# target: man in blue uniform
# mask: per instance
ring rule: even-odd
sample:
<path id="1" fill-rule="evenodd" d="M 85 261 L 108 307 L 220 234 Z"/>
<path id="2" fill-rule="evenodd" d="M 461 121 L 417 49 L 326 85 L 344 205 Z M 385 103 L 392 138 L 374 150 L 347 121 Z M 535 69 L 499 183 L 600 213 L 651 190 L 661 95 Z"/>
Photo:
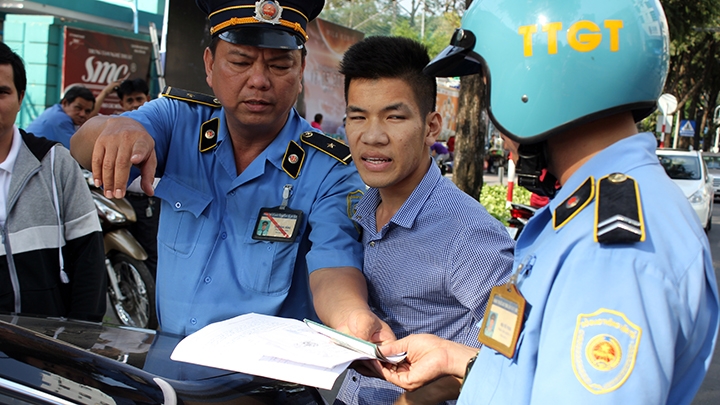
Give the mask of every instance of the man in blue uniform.
<path id="1" fill-rule="evenodd" d="M 507 285 L 491 292 L 479 339 L 485 346 L 479 351 L 429 335 L 417 335 L 385 346 L 384 353 L 408 351 L 408 364 L 384 369 L 386 378 L 411 390 L 446 373 L 465 379 L 458 404 L 690 404 L 709 366 L 718 332 L 718 293 L 707 237 L 687 200 L 664 172 L 655 154 L 656 141 L 652 133 L 637 134 L 635 123 L 653 111 L 662 90 L 668 67 L 668 30 L 659 0 L 638 2 L 628 0 L 532 2 L 520 0 L 485 0 L 472 2 L 450 46 L 426 67 L 426 73 L 445 76 L 482 73 L 488 87 L 488 111 L 496 127 L 520 145 L 519 182 L 538 192 L 553 195 L 556 178 L 562 186 L 547 206 L 537 211 L 516 243 L 514 275 Z M 493 332 L 484 332 L 491 313 L 496 313 Z M 545 167 L 549 173 L 540 181 L 540 174 Z"/>
<path id="2" fill-rule="evenodd" d="M 64 147 L 70 148 L 70 139 L 75 132 L 77 128 L 84 124 L 91 115 L 95 105 L 95 98 L 90 90 L 83 86 L 73 86 L 66 90 L 65 94 L 60 102 L 48 108 L 42 113 L 31 123 L 27 126 L 27 131 L 39 137 L 44 137 L 51 140 L 62 143 Z"/>
<path id="3" fill-rule="evenodd" d="M 210 323 L 251 312 L 298 318 L 315 317 L 313 302 L 319 318 L 327 324 L 370 339 L 383 341 L 393 335 L 368 308 L 366 283 L 360 270 L 362 255 L 359 233 L 350 218 L 364 187 L 351 160 L 347 147 L 311 130 L 311 126 L 292 108 L 300 91 L 305 59 L 306 24 L 320 13 L 324 1 L 197 0 L 200 9 L 208 15 L 212 41 L 203 54 L 208 83 L 216 95 L 212 97 L 173 88 L 165 89 L 164 96 L 120 117 L 95 117 L 73 137 L 73 153 L 82 165 L 92 168 L 96 183 L 104 185 L 106 196 L 123 197 L 132 163 L 141 170 L 143 191 L 152 196 L 151 184 L 154 174 L 161 178 L 154 192 L 162 201 L 157 279 L 158 319 L 163 331 L 186 335 Z M 262 232 L 261 221 L 269 222 L 268 232 Z"/>

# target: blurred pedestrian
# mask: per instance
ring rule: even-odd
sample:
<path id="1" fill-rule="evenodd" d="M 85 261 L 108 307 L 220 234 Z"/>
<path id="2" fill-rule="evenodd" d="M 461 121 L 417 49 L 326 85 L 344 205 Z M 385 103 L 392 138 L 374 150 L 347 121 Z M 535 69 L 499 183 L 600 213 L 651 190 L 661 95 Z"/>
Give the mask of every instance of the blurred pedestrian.
<path id="1" fill-rule="evenodd" d="M 312 127 L 321 131 L 322 131 L 322 126 L 321 126 L 323 119 L 323 115 L 319 113 L 317 114 L 315 114 L 314 119 L 311 123 L 311 125 Z"/>
<path id="2" fill-rule="evenodd" d="M 39 137 L 43 137 L 60 143 L 66 148 L 70 148 L 70 139 L 79 127 L 85 123 L 94 109 L 95 103 L 95 97 L 89 89 L 83 86 L 75 85 L 67 89 L 63 97 L 60 102 L 48 108 L 42 113 L 31 123 L 27 126 L 27 131 Z"/>

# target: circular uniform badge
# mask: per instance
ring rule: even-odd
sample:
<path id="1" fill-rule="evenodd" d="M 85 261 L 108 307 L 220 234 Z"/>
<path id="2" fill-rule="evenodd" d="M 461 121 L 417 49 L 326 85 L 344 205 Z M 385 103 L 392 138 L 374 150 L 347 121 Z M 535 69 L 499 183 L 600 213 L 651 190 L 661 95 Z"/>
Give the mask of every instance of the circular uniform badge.
<path id="1" fill-rule="evenodd" d="M 214 130 L 210 129 L 208 129 L 205 133 L 204 135 L 206 139 L 210 140 L 214 138 L 215 136 L 216 135 Z"/>
<path id="2" fill-rule="evenodd" d="M 288 160 L 291 164 L 295 164 L 298 163 L 299 159 L 299 157 L 295 154 L 291 154 L 290 156 L 289 154 Z"/>
<path id="3" fill-rule="evenodd" d="M 277 1 L 269 0 L 264 1 L 257 1 L 255 4 L 255 17 L 258 21 L 275 24 L 279 23 L 283 9 Z"/>
<path id="4" fill-rule="evenodd" d="M 608 371 L 614 369 L 619 363 L 622 356 L 622 351 L 619 342 L 612 336 L 605 334 L 601 334 L 590 339 L 586 347 L 586 356 L 589 364 L 596 369 L 602 371 Z"/>

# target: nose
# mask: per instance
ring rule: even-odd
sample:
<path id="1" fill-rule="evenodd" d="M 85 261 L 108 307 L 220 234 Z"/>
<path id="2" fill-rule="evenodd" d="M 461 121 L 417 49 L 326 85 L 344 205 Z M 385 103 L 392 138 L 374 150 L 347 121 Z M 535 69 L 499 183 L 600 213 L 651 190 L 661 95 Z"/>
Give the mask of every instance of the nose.
<path id="1" fill-rule="evenodd" d="M 249 77 L 247 82 L 248 86 L 255 89 L 266 90 L 270 88 L 269 71 L 262 63 L 258 62 L 254 63 L 249 72 Z"/>
<path id="2" fill-rule="evenodd" d="M 387 144 L 389 138 L 388 138 L 385 126 L 377 119 L 369 119 L 366 126 L 362 131 L 361 139 L 363 143 L 377 145 L 382 145 Z"/>

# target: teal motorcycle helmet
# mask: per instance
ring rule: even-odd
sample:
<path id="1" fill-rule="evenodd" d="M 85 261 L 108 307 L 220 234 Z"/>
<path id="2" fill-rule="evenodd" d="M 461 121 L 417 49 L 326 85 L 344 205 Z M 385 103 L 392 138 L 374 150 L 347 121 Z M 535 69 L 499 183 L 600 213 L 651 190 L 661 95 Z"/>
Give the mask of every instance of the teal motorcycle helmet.
<path id="1" fill-rule="evenodd" d="M 460 76 L 479 73 L 485 78 L 488 114 L 497 129 L 522 145 L 539 143 L 556 134 L 576 126 L 624 111 L 631 111 L 637 122 L 654 111 L 663 88 L 669 65 L 669 38 L 666 18 L 658 0 L 475 0 L 463 17 L 461 27 L 455 32 L 450 45 L 431 61 L 425 69 L 426 74 L 441 77 Z"/>

